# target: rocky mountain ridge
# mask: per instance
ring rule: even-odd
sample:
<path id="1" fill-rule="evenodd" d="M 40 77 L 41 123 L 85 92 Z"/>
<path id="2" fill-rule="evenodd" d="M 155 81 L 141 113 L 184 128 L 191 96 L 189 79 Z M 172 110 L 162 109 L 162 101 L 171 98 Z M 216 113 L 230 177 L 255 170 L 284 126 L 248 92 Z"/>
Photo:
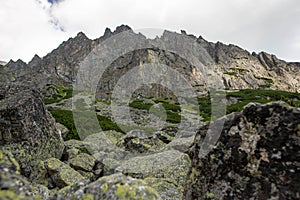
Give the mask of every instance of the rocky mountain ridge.
<path id="1" fill-rule="evenodd" d="M 269 89 L 284 90 L 294 92 L 299 92 L 300 74 L 300 63 L 290 63 L 279 59 L 274 55 L 263 52 L 258 54 L 254 53 L 251 54 L 237 46 L 233 45 L 226 45 L 220 42 L 215 43 L 209 42 L 202 38 L 191 35 L 187 35 L 183 30 L 181 34 L 191 38 L 197 42 L 200 46 L 206 50 L 218 72 L 217 76 L 223 83 L 226 89 L 265 88 Z M 121 25 L 113 32 L 107 28 L 103 36 L 94 40 L 87 38 L 85 34 L 81 32 L 75 37 L 64 42 L 57 48 L 42 58 L 36 55 L 27 65 L 21 60 L 11 61 L 1 68 L 1 76 L 4 81 L 26 82 L 37 86 L 45 91 L 47 85 L 57 85 L 66 87 L 70 87 L 76 81 L 76 77 L 80 63 L 91 53 L 93 49 L 102 43 L 106 39 L 124 31 L 133 31 L 129 26 Z M 146 49 L 142 50 L 136 50 L 126 56 L 119 58 L 114 63 L 118 64 L 120 68 L 130 69 L 139 63 L 151 63 L 154 59 L 161 63 L 169 64 L 191 79 L 195 79 L 195 74 L 190 74 L 189 70 L 181 70 L 191 67 L 189 63 L 178 62 L 179 56 L 175 54 L 168 56 L 159 49 Z M 175 33 L 165 31 L 160 40 L 171 38 L 177 33 Z M 115 80 L 111 75 L 119 72 L 110 70 L 112 72 L 105 77 L 108 80 Z M 197 82 L 192 85 L 203 85 L 203 80 Z M 114 85 L 114 83 L 107 82 L 108 85 Z M 140 33 L 135 36 L 141 37 Z M 106 90 L 111 90 L 111 88 L 106 88 Z M 144 53 L 138 53 L 144 50 Z M 148 57 L 152 57 L 151 61 Z M 100 91 L 105 93 L 108 91 Z M 159 55 L 162 53 L 166 55 Z"/>

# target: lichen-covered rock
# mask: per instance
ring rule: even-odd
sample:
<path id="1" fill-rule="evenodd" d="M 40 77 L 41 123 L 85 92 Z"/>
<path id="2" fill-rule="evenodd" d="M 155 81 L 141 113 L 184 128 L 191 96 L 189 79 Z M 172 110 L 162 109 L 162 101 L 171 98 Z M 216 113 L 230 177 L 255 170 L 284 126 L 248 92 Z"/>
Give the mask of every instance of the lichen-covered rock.
<path id="1" fill-rule="evenodd" d="M 75 157 L 68 160 L 68 162 L 72 168 L 76 169 L 77 170 L 81 170 L 87 172 L 91 172 L 95 164 L 96 160 L 94 157 L 88 154 L 84 153 L 81 153 Z"/>
<path id="2" fill-rule="evenodd" d="M 114 174 L 109 176 L 105 176 L 101 178 L 95 182 L 88 185 L 83 189 L 83 197 L 86 197 L 87 195 L 93 199 L 114 200 L 134 200 L 145 199 L 152 200 L 161 199 L 157 192 L 152 188 L 148 186 L 144 181 L 125 176 L 119 173 L 120 174 Z M 77 191 L 76 196 L 81 192 Z"/>
<path id="3" fill-rule="evenodd" d="M 173 149 L 177 150 L 181 152 L 186 152 L 193 143 L 194 141 L 194 136 L 189 136 L 191 137 L 184 137 L 174 138 L 171 142 L 166 145 L 165 149 Z"/>
<path id="4" fill-rule="evenodd" d="M 163 149 L 165 145 L 161 140 L 156 137 L 138 138 L 140 137 L 126 137 L 125 139 L 124 137 L 124 141 L 123 145 L 125 146 L 125 150 L 126 150 L 132 153 L 152 153 L 157 152 Z"/>
<path id="5" fill-rule="evenodd" d="M 0 150 L 0 199 L 6 200 L 13 200 L 18 199 L 22 200 L 37 199 L 46 200 L 49 196 L 49 192 L 47 188 L 40 185 L 31 185 L 29 181 L 25 177 L 20 174 L 20 167 L 18 163 L 10 152 Z"/>
<path id="6" fill-rule="evenodd" d="M 182 200 L 183 198 L 183 194 L 182 189 L 183 188 L 179 189 L 177 183 L 173 182 L 175 181 L 170 180 L 167 178 L 147 178 L 143 180 L 147 183 L 147 185 L 155 189 L 158 193 L 162 199 L 171 200 Z"/>
<path id="7" fill-rule="evenodd" d="M 64 142 L 65 146 L 65 152 L 63 153 L 66 153 L 66 151 L 72 149 L 72 150 L 77 149 L 78 151 L 78 153 L 76 155 L 79 153 L 90 153 L 90 151 L 86 148 L 89 146 L 85 141 L 70 139 L 72 140 L 69 140 Z"/>
<path id="8" fill-rule="evenodd" d="M 35 169 L 40 161 L 52 157 L 60 158 L 64 147 L 61 135 L 57 129 L 54 120 L 46 109 L 39 91 L 26 86 L 10 85 L 5 86 L 1 85 L 0 88 L 1 95 L 0 100 L 0 143 L 3 148 L 11 152 L 19 163 L 21 169 L 21 173 L 27 177 L 32 178 L 36 176 Z"/>
<path id="9" fill-rule="evenodd" d="M 120 161 L 113 158 L 106 158 L 102 160 L 103 165 L 104 163 L 104 170 L 103 168 L 104 172 L 103 170 L 104 175 L 110 175 L 116 172 L 116 168 L 120 166 L 121 162 Z"/>
<path id="10" fill-rule="evenodd" d="M 174 134 L 175 135 L 174 133 L 170 133 L 163 131 L 158 131 L 153 134 L 153 135 L 158 138 L 162 141 L 167 144 L 171 142 L 174 138 Z M 177 131 L 174 132 L 176 133 Z"/>
<path id="11" fill-rule="evenodd" d="M 64 163 L 59 160 L 54 158 L 51 158 L 45 161 L 45 166 L 53 182 L 57 187 L 62 188 L 66 186 L 72 185 L 78 182 L 85 182 L 88 180 L 85 178 L 78 172 L 73 169 L 68 165 Z"/>
<path id="12" fill-rule="evenodd" d="M 113 130 L 109 130 L 107 131 L 103 131 L 109 140 L 114 144 L 118 146 L 120 146 L 122 142 L 122 138 L 124 135 L 124 133 L 118 132 Z"/>
<path id="13" fill-rule="evenodd" d="M 189 174 L 189 179 L 185 195 L 186 199 L 299 199 L 300 195 L 299 187 L 300 183 L 300 112 L 299 108 L 293 108 L 284 103 L 277 102 L 264 105 L 251 103 L 240 113 L 227 116 L 224 127 L 218 142 L 208 155 L 204 157 L 199 156 L 203 139 L 207 132 L 208 126 L 203 127 L 196 135 L 195 142 L 190 154 L 192 161 L 192 167 Z"/>
<path id="14" fill-rule="evenodd" d="M 69 129 L 62 124 L 58 123 L 56 123 L 56 125 L 61 134 L 61 135 L 64 140 L 68 137 L 67 136 L 69 133 L 70 132 Z"/>
<path id="15" fill-rule="evenodd" d="M 125 150 L 118 146 L 114 143 L 114 140 L 112 140 L 107 136 L 108 132 L 99 132 L 101 133 L 92 134 L 86 137 L 84 141 L 84 143 L 91 154 L 99 161 L 101 161 L 106 158 L 111 158 L 119 160 L 121 160 L 129 153 L 125 151 Z"/>
<path id="16" fill-rule="evenodd" d="M 131 176 L 137 178 L 154 178 L 163 179 L 167 178 L 172 184 L 176 185 L 176 193 L 180 193 L 182 196 L 186 182 L 186 178 L 190 167 L 190 160 L 188 155 L 175 150 L 170 150 L 145 156 L 134 157 L 121 163 L 121 165 L 115 170 L 123 173 L 123 174 Z M 164 192 L 168 193 L 167 191 Z"/>

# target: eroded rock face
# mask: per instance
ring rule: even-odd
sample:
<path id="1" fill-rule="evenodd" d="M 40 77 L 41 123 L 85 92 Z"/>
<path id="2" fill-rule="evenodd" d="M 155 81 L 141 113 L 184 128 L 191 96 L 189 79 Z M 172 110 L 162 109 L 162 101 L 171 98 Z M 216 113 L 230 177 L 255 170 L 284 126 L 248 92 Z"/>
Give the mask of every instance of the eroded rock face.
<path id="1" fill-rule="evenodd" d="M 16 160 L 20 163 L 21 173 L 27 177 L 32 178 L 36 176 L 35 168 L 39 163 L 41 161 L 51 157 L 60 158 L 64 147 L 60 133 L 56 128 L 54 120 L 45 107 L 40 94 L 37 90 L 31 89 L 25 86 L 9 85 L 11 86 L 2 86 L 0 90 L 1 91 L 0 106 L 0 143 L 3 148 L 11 152 L 15 156 Z"/>
<path id="2" fill-rule="evenodd" d="M 189 182 L 186 191 L 186 199 L 298 199 L 300 196 L 299 188 L 300 182 L 300 153 L 300 109 L 290 107 L 282 103 L 272 103 L 265 105 L 251 103 L 240 113 L 233 115 L 227 116 L 224 128 L 218 141 L 215 148 L 205 157 L 199 159 L 199 153 L 202 142 L 208 127 L 204 127 L 197 133 L 193 147 L 190 153 L 192 160 L 192 167 L 189 176 Z"/>

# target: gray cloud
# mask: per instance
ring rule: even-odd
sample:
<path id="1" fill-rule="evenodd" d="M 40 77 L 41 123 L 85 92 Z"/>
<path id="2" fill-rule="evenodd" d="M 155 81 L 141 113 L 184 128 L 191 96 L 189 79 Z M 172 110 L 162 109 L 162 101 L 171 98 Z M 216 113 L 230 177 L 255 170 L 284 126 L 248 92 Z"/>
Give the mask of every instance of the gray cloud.
<path id="1" fill-rule="evenodd" d="M 188 0 L 184 1 L 176 0 L 156 0 L 148 1 L 132 0 L 112 1 L 96 0 L 65 0 L 51 5 L 47 0 L 38 0 L 44 7 L 38 6 L 31 0 L 22 1 L 11 0 L 0 7 L 0 24 L 1 28 L 0 37 L 0 59 L 21 58 L 27 61 L 36 53 L 42 56 L 56 47 L 64 40 L 80 31 L 85 32 L 90 38 L 96 38 L 103 34 L 105 27 L 113 28 L 121 24 L 127 24 L 135 29 L 148 28 L 159 28 L 177 31 L 184 29 L 197 36 L 201 35 L 208 40 L 236 44 L 250 51 L 265 51 L 275 54 L 280 58 L 290 61 L 300 61 L 300 25 L 300 0 L 262 0 L 258 1 L 248 0 Z"/>

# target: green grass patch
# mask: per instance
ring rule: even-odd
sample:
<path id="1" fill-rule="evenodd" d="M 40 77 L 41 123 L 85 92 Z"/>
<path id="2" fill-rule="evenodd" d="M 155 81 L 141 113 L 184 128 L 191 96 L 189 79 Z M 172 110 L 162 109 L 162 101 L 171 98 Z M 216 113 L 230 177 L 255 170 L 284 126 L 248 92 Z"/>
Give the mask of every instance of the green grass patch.
<path id="1" fill-rule="evenodd" d="M 245 72 L 249 72 L 249 70 L 241 68 L 237 68 L 231 67 L 233 68 L 228 68 L 233 71 L 237 71 L 241 73 Z"/>
<path id="2" fill-rule="evenodd" d="M 203 97 L 198 97 L 198 101 L 200 114 L 203 118 L 204 121 L 210 121 L 211 119 L 211 103 L 210 96 L 207 96 Z"/>
<path id="3" fill-rule="evenodd" d="M 65 99 L 67 99 L 72 98 L 73 94 L 73 88 L 64 88 L 60 86 L 52 86 L 48 88 L 54 88 L 56 90 L 56 94 L 52 95 L 52 97 L 50 98 L 46 98 L 44 99 L 44 103 L 47 104 L 57 103 Z"/>
<path id="4" fill-rule="evenodd" d="M 49 111 L 55 119 L 55 121 L 62 124 L 68 128 L 69 129 L 69 133 L 65 139 L 66 140 L 74 139 L 79 140 L 80 140 L 80 138 L 76 129 L 73 117 L 73 112 L 69 110 L 57 110 L 49 109 Z M 124 133 L 117 124 L 110 119 L 104 116 L 97 115 L 97 119 L 102 130 L 103 131 L 109 130 L 113 130 Z M 89 117 L 94 113 L 85 111 L 86 112 L 80 112 L 80 114 L 75 116 L 80 117 L 79 121 L 80 119 L 85 125 L 85 129 L 89 129 L 89 126 L 91 131 L 92 132 L 84 133 L 82 134 L 86 135 L 93 134 L 93 130 L 97 130 L 96 129 L 95 125 L 90 122 Z"/>
<path id="5" fill-rule="evenodd" d="M 180 123 L 181 119 L 181 114 L 180 116 L 181 109 L 179 104 L 175 104 L 169 103 L 173 101 L 169 99 L 158 98 L 160 99 L 158 99 L 152 100 L 156 103 L 161 103 L 162 107 L 163 106 L 166 111 L 167 117 L 166 116 L 166 121 L 172 123 Z M 144 102 L 144 100 L 135 100 L 131 102 L 130 101 L 129 106 L 133 108 L 145 110 L 149 111 L 150 109 L 154 104 Z M 159 114 L 158 117 L 160 117 Z M 155 114 L 154 112 L 153 114 Z"/>
<path id="6" fill-rule="evenodd" d="M 269 88 L 273 85 L 269 83 L 267 84 L 265 84 L 259 85 L 259 88 L 264 89 Z"/>
<path id="7" fill-rule="evenodd" d="M 274 82 L 273 79 L 264 77 L 261 77 L 255 76 L 256 79 L 263 80 L 268 83 L 271 84 Z"/>
<path id="8" fill-rule="evenodd" d="M 238 73 L 231 71 L 227 71 L 229 72 L 225 72 L 223 73 L 231 76 L 236 76 L 237 74 Z"/>
<path id="9" fill-rule="evenodd" d="M 255 102 L 264 104 L 273 101 L 277 101 L 279 100 L 284 101 L 290 105 L 296 107 L 300 107 L 300 94 L 291 92 L 274 90 L 252 89 L 246 89 L 238 91 L 226 93 L 227 98 L 235 98 L 239 101 L 237 103 L 227 106 L 227 114 L 234 112 L 238 112 L 242 110 L 244 106 L 251 102 Z M 74 123 L 72 111 L 68 110 L 49 110 L 57 122 L 63 124 L 68 128 L 70 132 L 66 139 L 66 140 L 73 139 L 80 139 L 79 137 Z M 154 131 L 150 128 L 135 126 L 121 125 L 119 126 L 109 118 L 102 116 L 97 115 L 97 119 L 102 130 L 113 130 L 124 133 L 134 129 L 142 129 L 149 132 Z M 214 116 L 211 120 L 212 115 L 211 102 L 210 96 L 203 96 L 196 99 L 187 99 L 192 105 L 199 106 L 200 115 L 203 117 L 204 121 L 214 120 Z M 167 116 L 166 121 L 171 123 L 178 124 L 182 120 L 180 105 L 174 104 L 169 103 L 169 100 L 164 99 L 159 101 L 166 111 Z M 96 130 L 95 125 L 90 122 L 89 117 L 93 116 L 94 113 L 91 111 L 78 111 L 81 112 L 79 116 L 81 121 L 86 127 L 90 127 L 90 130 Z M 153 104 L 149 103 L 146 103 L 142 100 L 137 100 L 130 103 L 130 106 L 135 108 L 149 111 Z M 196 110 L 194 106 L 189 106 L 189 109 L 193 109 Z M 91 132 L 86 134 L 93 134 Z"/>
<path id="10" fill-rule="evenodd" d="M 240 112 L 243 108 L 246 105 L 252 102 L 256 102 L 258 103 L 265 104 L 274 101 L 283 101 L 294 107 L 300 107 L 300 95 L 299 93 L 295 93 L 284 91 L 275 90 L 253 89 L 245 89 L 240 91 L 232 92 L 227 92 L 226 94 L 227 98 L 233 97 L 238 99 L 238 103 L 227 106 L 226 113 L 229 114 L 233 112 Z M 211 101 L 209 96 L 204 96 L 206 97 L 198 97 L 198 101 L 200 114 L 202 116 L 204 121 L 210 121 L 212 113 L 211 108 Z"/>
<path id="11" fill-rule="evenodd" d="M 231 105 L 227 107 L 227 113 L 236 112 L 241 111 L 244 106 L 251 102 L 255 102 L 264 104 L 273 101 L 283 101 L 294 107 L 300 107 L 300 94 L 298 93 L 294 93 L 285 91 L 275 90 L 266 90 L 260 89 L 256 90 L 252 89 L 246 89 L 235 92 L 229 92 L 227 93 L 227 97 L 234 97 L 238 99 L 239 101 L 238 103 Z"/>
<path id="12" fill-rule="evenodd" d="M 77 132 L 73 118 L 73 114 L 72 111 L 68 110 L 55 110 L 49 109 L 49 111 L 55 119 L 55 121 L 61 124 L 62 124 L 68 128 L 69 132 L 69 133 L 65 139 L 66 140 L 75 139 L 79 140 L 80 139 Z"/>
<path id="13" fill-rule="evenodd" d="M 138 109 L 145 110 L 149 111 L 150 109 L 153 105 L 154 104 L 144 102 L 143 100 L 136 100 L 129 103 L 129 105 L 130 107 Z"/>
<path id="14" fill-rule="evenodd" d="M 124 133 L 118 125 L 110 119 L 108 117 L 97 115 L 97 118 L 99 122 L 99 126 L 100 125 L 102 130 L 104 131 L 109 130 L 114 130 L 118 132 L 122 132 Z"/>

